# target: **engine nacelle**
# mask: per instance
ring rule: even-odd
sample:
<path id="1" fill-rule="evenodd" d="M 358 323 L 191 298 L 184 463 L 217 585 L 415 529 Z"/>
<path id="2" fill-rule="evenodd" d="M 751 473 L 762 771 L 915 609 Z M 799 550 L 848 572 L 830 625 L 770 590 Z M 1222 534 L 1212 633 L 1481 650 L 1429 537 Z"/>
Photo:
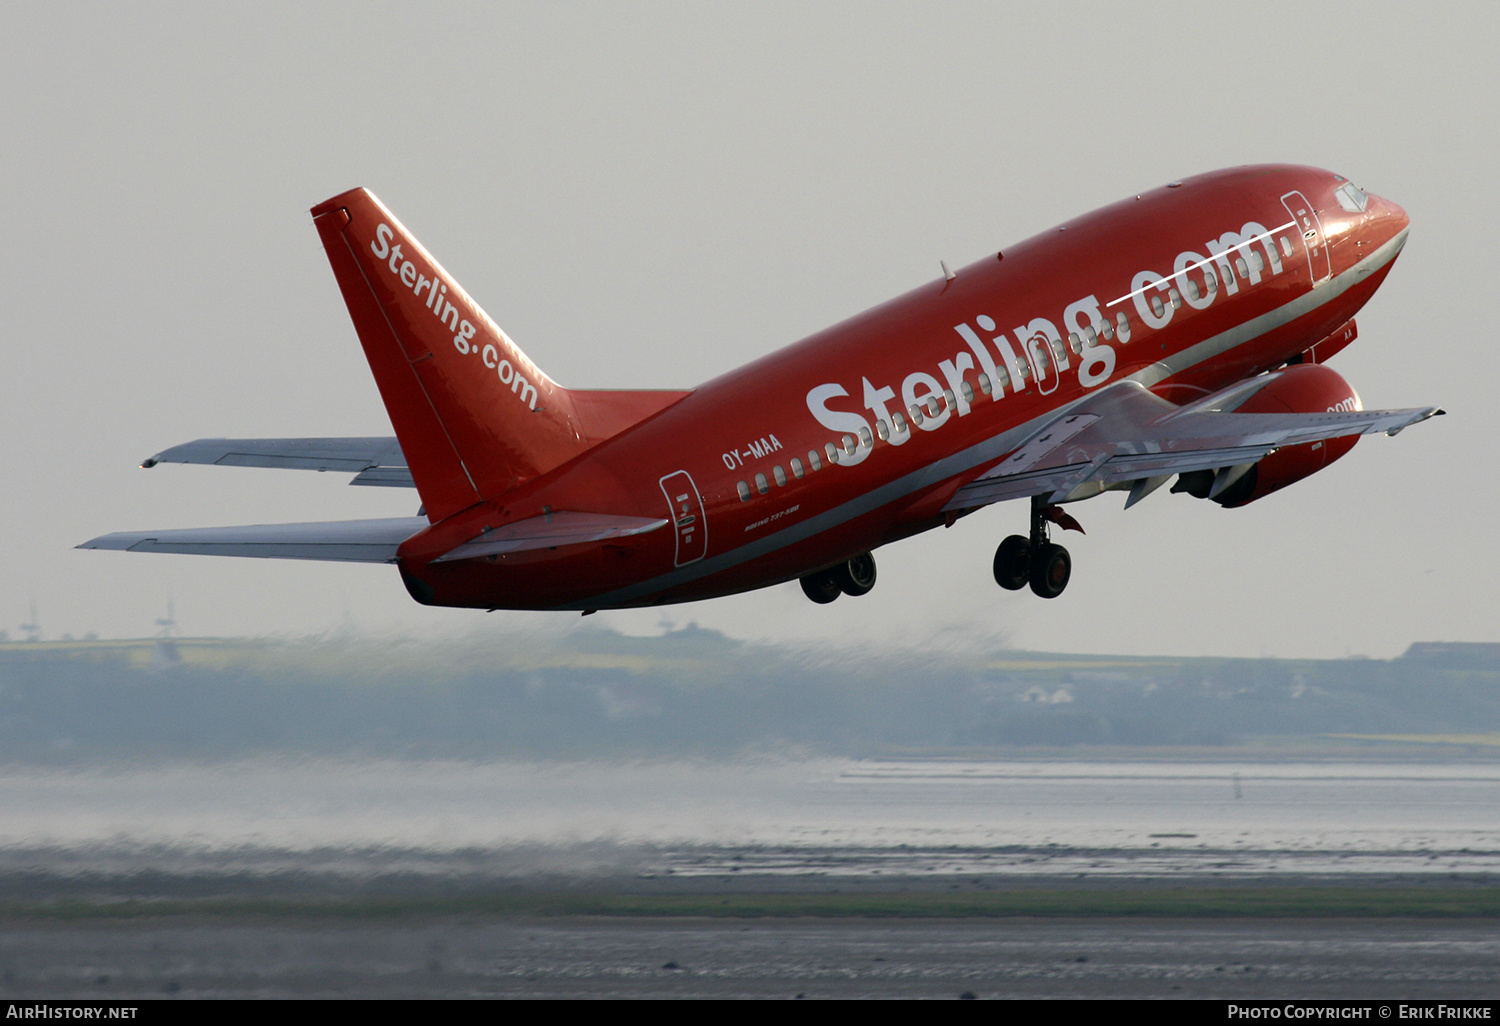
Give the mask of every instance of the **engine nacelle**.
<path id="1" fill-rule="evenodd" d="M 1353 388 L 1336 372 L 1321 364 L 1299 364 L 1275 372 L 1273 380 L 1254 394 L 1234 412 L 1248 413 L 1306 413 L 1362 410 L 1362 403 Z M 1279 490 L 1324 468 L 1351 450 L 1360 436 L 1353 435 L 1328 440 L 1283 447 L 1259 461 L 1236 482 L 1213 498 L 1226 508 L 1242 506 Z"/>

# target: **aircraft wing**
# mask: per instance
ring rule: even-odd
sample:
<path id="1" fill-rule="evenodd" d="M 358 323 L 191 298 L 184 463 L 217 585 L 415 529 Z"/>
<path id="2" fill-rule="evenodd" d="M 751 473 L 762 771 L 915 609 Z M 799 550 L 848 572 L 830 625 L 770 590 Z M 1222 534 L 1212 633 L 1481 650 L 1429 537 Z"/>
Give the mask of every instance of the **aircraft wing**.
<path id="1" fill-rule="evenodd" d="M 356 474 L 350 484 L 395 487 L 415 487 L 405 456 L 395 437 L 349 437 L 345 438 L 201 439 L 169 448 L 143 461 L 142 467 L 149 468 L 161 463 L 174 463 L 352 472 Z"/>
<path id="2" fill-rule="evenodd" d="M 430 525 L 426 517 L 416 517 L 153 531 L 116 532 L 79 544 L 78 549 L 109 549 L 125 551 L 380 563 L 395 563 L 397 550 L 402 542 Z"/>
<path id="3" fill-rule="evenodd" d="M 1245 468 L 1280 447 L 1352 435 L 1382 433 L 1393 435 L 1408 426 L 1444 412 L 1438 408 L 1314 413 L 1238 413 L 1222 409 L 1248 397 L 1245 387 L 1231 395 L 1229 390 L 1183 408 L 1165 401 L 1137 382 L 1122 381 L 1081 402 L 1039 430 L 1002 462 L 959 489 L 943 509 L 950 513 L 1015 498 L 1044 495 L 1053 503 L 1094 494 L 1108 486 L 1134 481 L 1127 509 L 1172 475 L 1204 470 L 1221 470 L 1212 495 L 1233 482 L 1235 468 Z"/>

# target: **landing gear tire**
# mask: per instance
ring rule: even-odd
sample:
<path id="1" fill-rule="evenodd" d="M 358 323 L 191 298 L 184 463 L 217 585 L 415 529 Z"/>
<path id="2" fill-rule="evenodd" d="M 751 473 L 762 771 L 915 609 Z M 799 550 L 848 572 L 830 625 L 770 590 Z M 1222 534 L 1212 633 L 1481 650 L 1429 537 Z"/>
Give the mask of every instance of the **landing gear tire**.
<path id="1" fill-rule="evenodd" d="M 842 593 L 851 596 L 861 596 L 868 593 L 874 587 L 876 580 L 876 568 L 872 553 L 863 553 L 834 568 L 830 571 L 836 580 Z"/>
<path id="2" fill-rule="evenodd" d="M 1028 539 L 1018 535 L 1013 535 L 1006 538 L 999 546 L 994 557 L 993 570 L 995 580 L 998 585 L 1006 590 L 1017 591 L 1026 587 L 1030 579 L 1031 547 Z"/>
<path id="3" fill-rule="evenodd" d="M 1059 545 L 1048 543 L 1041 546 L 1030 566 L 1030 585 L 1033 593 L 1043 598 L 1054 598 L 1060 595 L 1066 587 L 1071 575 L 1071 559 L 1067 549 Z"/>
<path id="4" fill-rule="evenodd" d="M 802 589 L 808 598 L 819 604 L 827 604 L 836 600 L 844 592 L 836 573 L 840 568 L 834 568 L 805 576 L 800 579 Z"/>

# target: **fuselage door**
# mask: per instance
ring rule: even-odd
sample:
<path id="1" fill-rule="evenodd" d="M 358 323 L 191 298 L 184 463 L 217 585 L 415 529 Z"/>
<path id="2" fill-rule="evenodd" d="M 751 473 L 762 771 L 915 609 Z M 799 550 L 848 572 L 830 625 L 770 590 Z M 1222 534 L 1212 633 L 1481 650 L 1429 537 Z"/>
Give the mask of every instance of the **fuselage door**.
<path id="1" fill-rule="evenodd" d="M 700 494 L 687 471 L 678 471 L 660 478 L 659 483 L 670 510 L 669 515 L 674 527 L 676 541 L 674 566 L 682 566 L 701 559 L 706 555 L 707 541 L 704 508 Z"/>
<path id="2" fill-rule="evenodd" d="M 1302 237 L 1309 264 L 1313 287 L 1319 286 L 1331 277 L 1331 262 L 1325 237 L 1316 211 L 1301 192 L 1294 191 L 1283 195 L 1281 199 Z"/>
<path id="3" fill-rule="evenodd" d="M 1046 332 L 1039 330 L 1034 332 L 1024 342 L 1025 353 L 1032 370 L 1039 394 L 1049 394 L 1057 388 L 1060 380 L 1059 368 L 1067 365 L 1065 353 L 1062 352 L 1060 343 L 1056 343 Z"/>

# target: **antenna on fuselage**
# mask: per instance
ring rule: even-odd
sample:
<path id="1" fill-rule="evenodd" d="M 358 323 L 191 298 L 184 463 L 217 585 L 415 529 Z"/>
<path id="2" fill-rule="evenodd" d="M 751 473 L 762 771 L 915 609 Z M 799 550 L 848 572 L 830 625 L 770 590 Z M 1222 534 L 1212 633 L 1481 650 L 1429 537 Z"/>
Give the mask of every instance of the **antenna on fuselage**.
<path id="1" fill-rule="evenodd" d="M 940 266 L 944 274 L 945 280 L 950 281 L 956 278 L 956 274 L 952 271 L 949 268 L 945 261 L 940 260 Z"/>

